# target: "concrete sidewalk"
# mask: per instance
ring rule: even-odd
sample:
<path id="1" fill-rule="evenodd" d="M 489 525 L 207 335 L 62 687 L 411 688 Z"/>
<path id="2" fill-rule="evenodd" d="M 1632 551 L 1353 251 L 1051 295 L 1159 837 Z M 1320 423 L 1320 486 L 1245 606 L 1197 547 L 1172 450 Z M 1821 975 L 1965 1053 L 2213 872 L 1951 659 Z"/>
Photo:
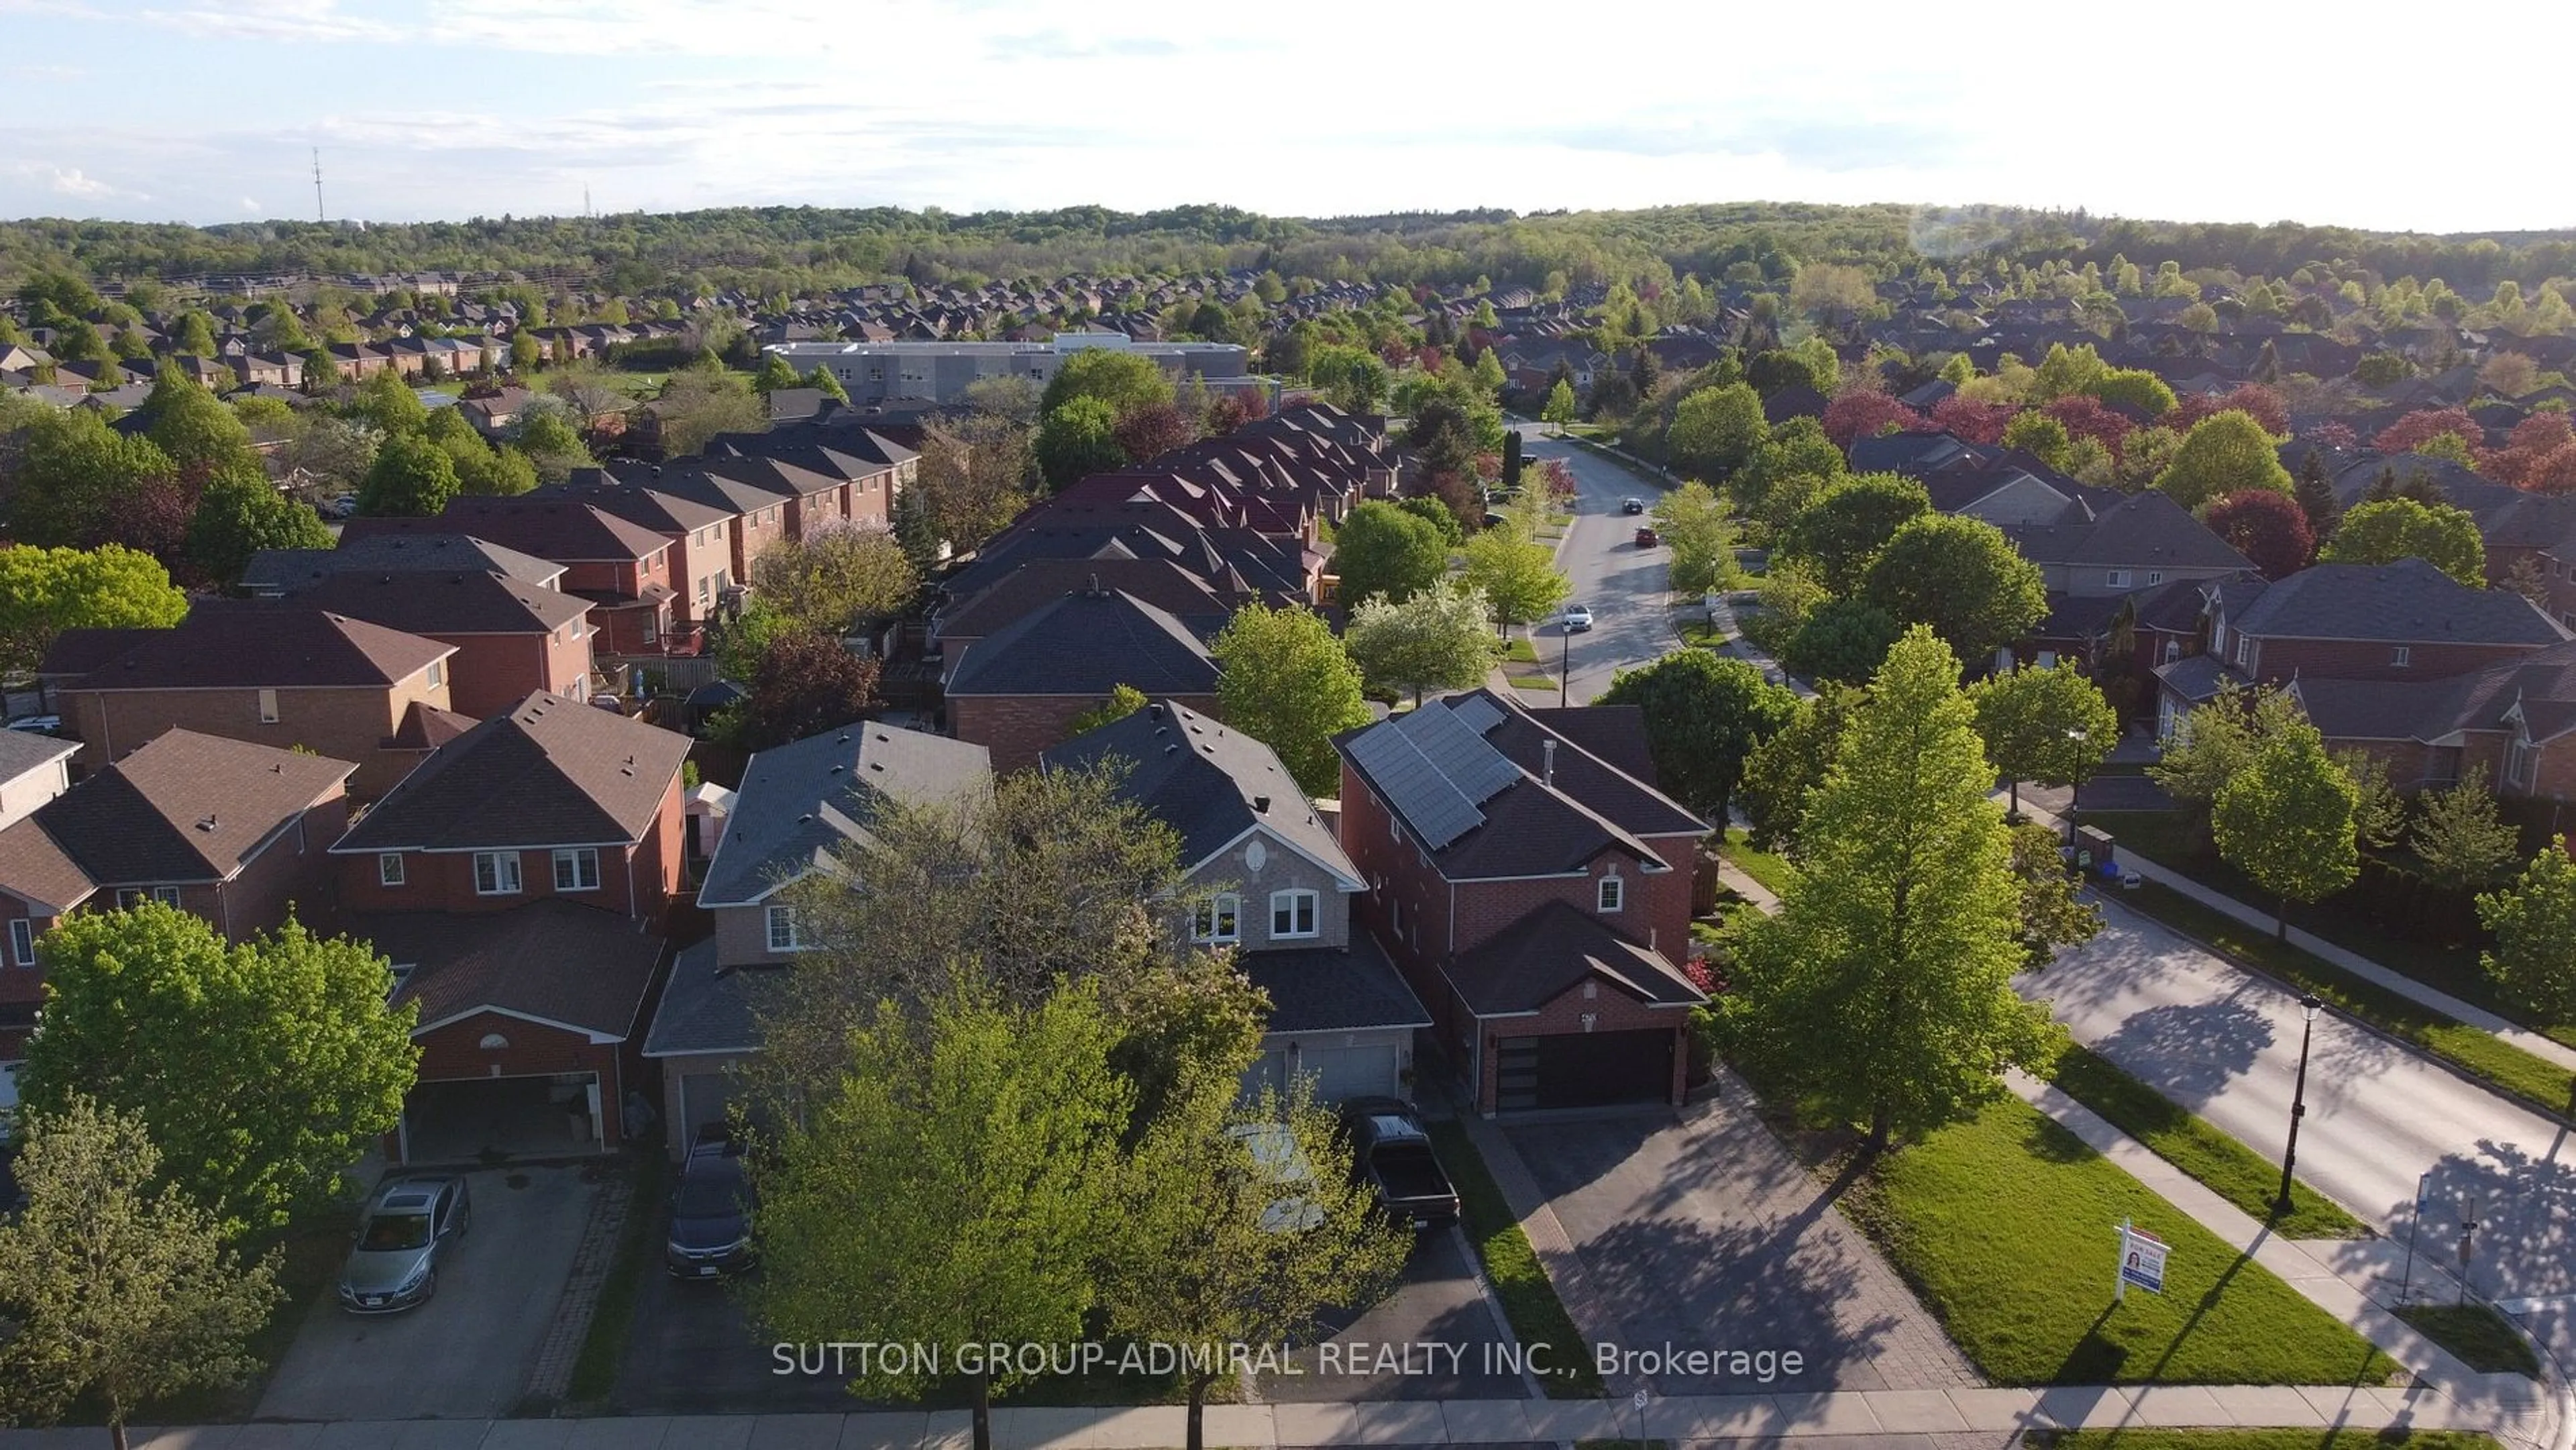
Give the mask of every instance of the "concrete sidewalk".
<path id="1" fill-rule="evenodd" d="M 2327 963 L 2461 1023 L 2488 1032 L 2519 1049 L 2560 1066 L 2576 1071 L 2576 1049 L 2445 993 L 2304 930 L 2292 926 L 2287 941 Z M 2276 926 L 2274 913 L 2231 897 L 2145 857 L 2116 852 L 2122 866 L 2199 904 L 2269 933 Z M 2025 792 L 2023 811 L 2028 818 L 2050 824 L 2062 833 L 2066 826 L 2061 816 L 2032 802 Z"/>
<path id="2" fill-rule="evenodd" d="M 1890 1449 L 1975 1444 L 2003 1446 L 2023 1430 L 2056 1428 L 2327 1427 L 2485 1430 L 2524 1445 L 2540 1445 L 2546 1414 L 2537 1386 L 2515 1399 L 2469 1402 L 2432 1388 L 2184 1387 L 1867 1391 L 1813 1395 L 1729 1395 L 1652 1400 L 1642 1412 L 1643 1437 L 1664 1442 L 1878 1438 Z M 963 1450 L 971 1443 L 965 1411 L 480 1421 L 441 1420 L 242 1425 L 130 1431 L 136 1450 L 646 1450 Z M 1626 1401 L 1516 1401 L 1506 1400 L 1210 1406 L 1204 1419 L 1207 1444 L 1263 1450 L 1334 1445 L 1542 1445 L 1638 1438 L 1642 1415 Z M 1184 1410 L 1161 1407 L 1001 1409 L 993 1415 L 998 1450 L 1158 1450 L 1183 1444 Z M 104 1437 L 97 1427 L 0 1432 L 0 1450 L 92 1450 Z"/>

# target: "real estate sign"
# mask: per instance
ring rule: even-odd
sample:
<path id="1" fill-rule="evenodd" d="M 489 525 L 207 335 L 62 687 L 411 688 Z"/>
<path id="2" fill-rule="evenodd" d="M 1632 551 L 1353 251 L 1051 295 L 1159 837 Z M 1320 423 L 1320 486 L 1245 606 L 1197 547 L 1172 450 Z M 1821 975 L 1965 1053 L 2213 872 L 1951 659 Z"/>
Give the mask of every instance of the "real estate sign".
<path id="1" fill-rule="evenodd" d="M 2160 1293 L 2164 1291 L 2166 1263 L 2170 1245 L 2125 1220 L 2118 1226 L 2119 1252 L 2118 1278 L 2115 1298 L 2123 1296 L 2127 1287 L 2134 1285 L 2147 1291 Z"/>

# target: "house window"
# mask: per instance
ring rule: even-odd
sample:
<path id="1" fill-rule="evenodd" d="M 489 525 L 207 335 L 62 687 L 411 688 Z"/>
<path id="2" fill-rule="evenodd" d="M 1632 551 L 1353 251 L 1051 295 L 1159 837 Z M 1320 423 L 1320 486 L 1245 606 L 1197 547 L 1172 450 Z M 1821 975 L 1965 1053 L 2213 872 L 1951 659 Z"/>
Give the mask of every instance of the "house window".
<path id="1" fill-rule="evenodd" d="M 473 868 L 476 894 L 481 895 L 515 895 L 521 891 L 521 866 L 518 854 L 514 852 L 480 852 L 473 855 Z"/>
<path id="2" fill-rule="evenodd" d="M 1598 911 L 1605 914 L 1616 913 L 1622 910 L 1624 903 L 1624 879 L 1614 872 L 1601 878 L 1597 884 L 1596 902 Z"/>
<path id="3" fill-rule="evenodd" d="M 767 947 L 771 953 L 797 952 L 805 948 L 793 906 L 772 905 L 765 908 L 765 919 Z"/>
<path id="4" fill-rule="evenodd" d="M 552 854 L 553 888 L 558 892 L 592 891 L 599 889 L 599 867 L 597 849 L 585 848 L 556 849 Z"/>
<path id="5" fill-rule="evenodd" d="M 1205 943 L 1232 943 L 1240 940 L 1240 898 L 1233 893 L 1220 893 L 1200 899 L 1194 911 L 1192 934 L 1195 940 Z"/>
<path id="6" fill-rule="evenodd" d="M 426 670 L 426 682 L 429 687 L 434 688 L 441 686 L 444 682 L 443 660 L 433 660 Z"/>
<path id="7" fill-rule="evenodd" d="M 2162 571 L 2150 570 L 2146 576 L 2146 583 L 2151 586 L 2161 584 L 2164 577 Z"/>
<path id="8" fill-rule="evenodd" d="M 2236 639 L 2233 660 L 2234 664 L 2241 669 L 2247 667 L 2250 653 L 2250 639 L 2240 634 Z"/>
<path id="9" fill-rule="evenodd" d="M 1273 893 L 1271 897 L 1271 935 L 1274 939 L 1312 937 L 1318 934 L 1317 912 L 1318 894 L 1310 890 L 1288 890 Z"/>
<path id="10" fill-rule="evenodd" d="M 2410 666 L 2411 658 L 2411 646 L 2400 645 L 2393 647 L 2390 665 L 2394 668 L 2406 668 Z"/>
<path id="11" fill-rule="evenodd" d="M 2162 662 L 2168 664 L 2175 662 L 2181 657 L 2181 643 L 2179 639 L 2169 637 L 2164 641 L 2162 655 Z"/>
<path id="12" fill-rule="evenodd" d="M 9 923 L 9 935 L 12 961 L 19 966 L 31 966 L 35 963 L 33 922 L 25 918 L 16 918 Z"/>
<path id="13" fill-rule="evenodd" d="M 406 884 L 406 872 L 405 859 L 400 853 L 389 852 L 378 854 L 379 885 L 389 887 L 399 887 Z"/>
<path id="14" fill-rule="evenodd" d="M 172 886 L 158 886 L 151 889 L 151 897 L 155 902 L 175 908 L 181 907 L 181 894 L 179 888 Z"/>
<path id="15" fill-rule="evenodd" d="M 2520 790 L 2528 791 L 2532 789 L 2538 751 L 2536 747 L 2518 734 L 2508 747 L 2505 773 L 2508 784 Z"/>
<path id="16" fill-rule="evenodd" d="M 2122 568 L 2106 571 L 2106 584 L 2112 588 L 2125 588 L 2129 586 L 2131 578 L 2131 572 Z"/>
<path id="17" fill-rule="evenodd" d="M 276 723 L 280 720 L 278 693 L 275 689 L 260 689 L 257 693 L 258 716 L 261 723 Z"/>

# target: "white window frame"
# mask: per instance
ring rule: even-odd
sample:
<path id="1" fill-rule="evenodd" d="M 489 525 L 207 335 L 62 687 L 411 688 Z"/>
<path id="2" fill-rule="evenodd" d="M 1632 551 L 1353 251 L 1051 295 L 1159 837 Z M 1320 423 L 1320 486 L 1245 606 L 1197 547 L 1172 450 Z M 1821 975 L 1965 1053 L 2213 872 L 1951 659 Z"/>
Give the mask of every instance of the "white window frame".
<path id="1" fill-rule="evenodd" d="M 2106 586 L 2112 588 L 2129 588 L 2131 577 L 2131 571 L 2126 569 L 2106 570 Z"/>
<path id="2" fill-rule="evenodd" d="M 443 659 L 431 661 L 425 672 L 426 685 L 436 689 L 444 683 Z"/>
<path id="3" fill-rule="evenodd" d="M 519 853 L 515 851 L 473 852 L 472 865 L 475 893 L 479 896 L 503 896 L 522 894 L 523 882 Z M 492 884 L 486 888 L 487 875 Z"/>
<path id="4" fill-rule="evenodd" d="M 2411 668 L 2411 645 L 2397 645 L 2392 648 L 2391 668 Z"/>
<path id="5" fill-rule="evenodd" d="M 2527 791 L 2533 789 L 2539 748 L 2518 733 L 2508 744 L 2505 774 L 2506 782 L 2515 788 Z"/>
<path id="6" fill-rule="evenodd" d="M 18 966 L 25 967 L 35 965 L 36 960 L 34 948 L 35 934 L 32 918 L 20 917 L 10 920 L 9 929 L 12 962 Z"/>
<path id="7" fill-rule="evenodd" d="M 557 848 L 551 852 L 551 869 L 553 888 L 558 894 L 596 891 L 600 889 L 598 850 L 592 847 L 574 848 Z"/>
<path id="8" fill-rule="evenodd" d="M 115 908 L 120 911 L 131 909 L 149 898 L 141 888 L 118 888 L 115 894 Z"/>
<path id="9" fill-rule="evenodd" d="M 150 889 L 150 896 L 153 901 L 176 909 L 182 907 L 181 890 L 175 886 L 155 886 Z"/>
<path id="10" fill-rule="evenodd" d="M 1270 935 L 1273 939 L 1304 939 L 1317 937 L 1320 933 L 1320 897 L 1317 891 L 1306 889 L 1289 889 L 1273 892 L 1270 899 L 1271 914 Z M 1304 923 L 1302 928 L 1297 927 L 1298 913 L 1302 907 Z M 1289 923 L 1285 930 L 1281 926 L 1283 913 Z"/>
<path id="11" fill-rule="evenodd" d="M 764 908 L 764 927 L 767 950 L 774 954 L 805 951 L 808 945 L 802 937 L 801 930 L 792 905 L 772 904 Z"/>
<path id="12" fill-rule="evenodd" d="M 2247 661 L 2250 653 L 2250 638 L 2240 633 L 2236 638 L 2232 661 L 2237 668 L 2249 668 Z"/>
<path id="13" fill-rule="evenodd" d="M 2162 571 L 2156 570 L 2149 570 L 2146 576 L 2146 583 L 2150 586 L 2161 584 L 2164 578 Z"/>
<path id="14" fill-rule="evenodd" d="M 404 856 L 398 852 L 384 852 L 378 854 L 378 867 L 379 885 L 383 887 L 401 887 L 407 885 L 407 868 Z"/>
<path id="15" fill-rule="evenodd" d="M 1601 914 L 1616 914 L 1624 911 L 1625 897 L 1625 882 L 1623 877 L 1614 870 L 1601 877 L 1596 883 L 1596 910 Z"/>
<path id="16" fill-rule="evenodd" d="M 1193 906 L 1191 928 L 1193 941 L 1202 944 L 1238 944 L 1241 939 L 1241 897 L 1235 893 L 1225 892 L 1201 896 Z"/>
<path id="17" fill-rule="evenodd" d="M 280 719 L 279 699 L 277 689 L 263 688 L 257 691 L 257 704 L 258 716 L 261 723 L 277 723 Z"/>

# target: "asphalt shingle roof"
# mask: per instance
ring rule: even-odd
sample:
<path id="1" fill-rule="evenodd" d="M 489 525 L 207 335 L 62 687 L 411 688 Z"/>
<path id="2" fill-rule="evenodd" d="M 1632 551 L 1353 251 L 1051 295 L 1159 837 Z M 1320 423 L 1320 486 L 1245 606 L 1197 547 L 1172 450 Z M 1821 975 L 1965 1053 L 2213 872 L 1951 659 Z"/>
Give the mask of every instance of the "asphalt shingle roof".
<path id="1" fill-rule="evenodd" d="M 775 965 L 720 967 L 716 941 L 712 937 L 682 950 L 675 959 L 642 1049 L 647 1057 L 755 1051 L 761 1046 L 758 1016 L 784 982 L 791 968 Z"/>
<path id="2" fill-rule="evenodd" d="M 174 728 L 105 767 L 0 836 L 0 884 L 66 908 L 97 887 L 218 881 L 231 878 L 271 834 L 340 789 L 356 767 L 352 763 Z"/>
<path id="3" fill-rule="evenodd" d="M 1128 763 L 1119 792 L 1173 829 L 1181 837 L 1180 858 L 1185 868 L 1205 860 L 1257 824 L 1347 881 L 1358 883 L 1356 868 L 1269 746 L 1175 702 L 1162 700 L 1043 752 L 1043 769 L 1085 769 L 1110 759 Z"/>
<path id="4" fill-rule="evenodd" d="M 546 897 L 496 914 L 451 915 L 440 913 L 383 913 L 354 918 L 349 935 L 370 941 L 393 965 L 414 968 L 393 1000 L 419 1002 L 418 1031 L 481 1009 L 493 1009 L 621 1041 L 632 1034 L 665 944 L 638 922 L 600 910 Z"/>
<path id="5" fill-rule="evenodd" d="M 404 680 L 452 653 L 456 647 L 368 622 L 298 604 L 255 601 L 204 600 L 176 627 L 164 630 L 72 631 L 48 656 L 45 673 L 67 673 L 79 657 L 94 661 L 70 688 L 93 690 L 156 690 L 190 688 L 276 688 L 381 686 Z"/>
<path id="6" fill-rule="evenodd" d="M 2514 590 L 2472 588 L 2453 579 L 2425 560 L 2410 557 L 2384 565 L 2320 564 L 2273 583 L 2228 622 L 2232 628 L 2250 636 L 2405 642 L 2551 645 L 2571 635 Z"/>
<path id="7" fill-rule="evenodd" d="M 440 850 L 635 842 L 650 829 L 691 745 L 689 737 L 540 690 L 505 715 L 490 719 L 440 748 L 404 779 L 332 850 L 341 853 L 410 849 Z"/>
<path id="8" fill-rule="evenodd" d="M 779 882 L 801 875 L 846 843 L 864 841 L 887 800 L 914 807 L 961 801 L 990 788 L 990 754 L 983 746 L 887 725 L 861 722 L 755 754 L 747 764 L 720 842 L 697 897 L 703 906 L 741 905 L 761 897 Z"/>
<path id="9" fill-rule="evenodd" d="M 968 646 L 951 673 L 945 694 L 1009 696 L 1054 695 L 1105 697 L 1120 683 L 1149 695 L 1207 696 L 1214 691 L 1219 670 L 1204 643 L 1174 615 L 1117 590 L 1084 591 L 1066 594 Z"/>
<path id="10" fill-rule="evenodd" d="M 549 634 L 586 616 L 591 601 L 494 573 L 478 571 L 371 573 L 351 571 L 336 574 L 298 593 L 296 601 L 391 628 L 426 636 L 444 634 Z"/>
<path id="11" fill-rule="evenodd" d="M 564 572 L 563 565 L 490 542 L 454 532 L 345 537 L 338 548 L 324 550 L 264 549 L 254 553 L 240 582 L 250 592 L 276 591 L 291 594 L 337 573 L 350 571 L 406 573 L 421 570 L 467 569 L 500 574 L 537 587 L 554 587 Z"/>
<path id="12" fill-rule="evenodd" d="M 1269 995 L 1272 1007 L 1266 1031 L 1311 1033 L 1432 1026 L 1430 1016 L 1393 967 L 1383 948 L 1365 932 L 1354 931 L 1349 949 L 1326 947 L 1241 953 L 1236 958 L 1237 969 Z"/>
<path id="13" fill-rule="evenodd" d="M 1658 953 L 1625 938 L 1599 918 L 1570 903 L 1558 899 L 1542 905 L 1478 947 L 1460 956 L 1446 973 L 1477 1016 L 1535 1011 L 1596 975 L 1647 1003 L 1692 1004 L 1706 999 L 1675 966 Z"/>

